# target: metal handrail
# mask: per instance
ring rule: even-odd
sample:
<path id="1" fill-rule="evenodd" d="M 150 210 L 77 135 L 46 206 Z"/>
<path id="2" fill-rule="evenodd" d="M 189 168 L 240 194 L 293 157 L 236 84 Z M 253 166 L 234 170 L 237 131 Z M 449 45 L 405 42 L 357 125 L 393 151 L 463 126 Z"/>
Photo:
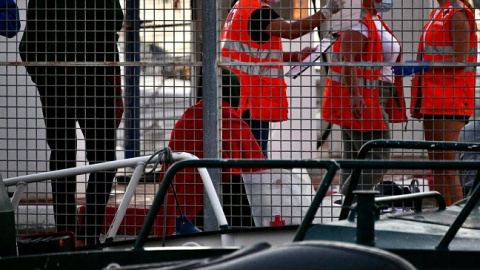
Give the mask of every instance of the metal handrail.
<path id="1" fill-rule="evenodd" d="M 144 247 L 151 229 L 155 221 L 156 216 L 166 196 L 169 186 L 171 183 L 175 174 L 182 169 L 192 167 L 221 168 L 298 168 L 302 167 L 307 168 L 328 168 L 329 171 L 334 170 L 333 173 L 327 174 L 332 177 L 326 177 L 318 189 L 317 194 L 312 201 L 312 205 L 308 211 L 312 211 L 313 207 L 312 206 L 320 206 L 321 200 L 326 194 L 330 185 L 334 175 L 338 167 L 334 160 L 247 160 L 236 160 L 232 159 L 228 160 L 216 159 L 203 159 L 201 160 L 190 160 L 178 162 L 172 165 L 165 174 L 161 184 L 160 188 L 153 201 L 142 228 L 134 244 L 133 250 L 140 250 Z M 320 198 L 320 194 L 324 194 Z"/>
<path id="2" fill-rule="evenodd" d="M 447 169 L 476 169 L 480 167 L 480 161 L 454 161 L 450 162 L 434 161 L 396 161 L 390 160 L 386 161 L 376 160 L 241 160 L 204 159 L 200 160 L 190 160 L 178 162 L 172 165 L 166 173 L 159 190 L 155 197 L 144 224 L 134 244 L 133 249 L 138 250 L 143 249 L 158 212 L 165 197 L 169 187 L 176 172 L 182 169 L 190 167 L 221 168 L 309 168 L 320 168 L 327 169 L 327 172 L 323 179 L 313 200 L 304 218 L 297 231 L 293 241 L 299 241 L 303 240 L 315 217 L 316 212 L 328 190 L 334 178 L 336 171 L 340 168 L 353 169 L 357 168 L 370 169 L 380 168 L 378 167 L 393 169 L 433 169 L 441 166 Z M 478 193 L 478 197 L 480 197 L 480 188 L 476 187 L 474 194 Z M 453 230 L 447 238 L 453 237 L 457 232 Z M 477 198 L 473 196 L 469 202 Z"/>
<path id="3" fill-rule="evenodd" d="M 164 200 L 175 173 L 184 168 L 193 167 L 198 168 L 203 181 L 208 184 L 206 168 L 312 168 L 319 168 L 328 169 L 320 185 L 304 218 L 297 231 L 293 241 L 299 241 L 303 240 L 314 219 L 315 215 L 330 187 L 337 171 L 341 168 L 356 170 L 381 168 L 396 169 L 435 169 L 439 167 L 446 169 L 480 169 L 480 161 L 453 161 L 449 162 L 439 161 L 409 161 L 377 160 L 245 160 L 199 159 L 192 155 L 186 153 L 174 154 L 174 159 L 178 160 L 167 171 L 153 202 L 144 224 L 132 248 L 136 250 L 143 248 L 159 209 Z M 156 162 L 159 157 L 152 158 L 147 156 L 103 163 L 50 172 L 41 173 L 34 175 L 21 176 L 4 180 L 5 186 L 10 186 L 21 183 L 27 183 L 88 173 L 99 170 L 106 170 L 124 167 L 143 166 L 148 162 Z M 469 200 L 437 247 L 439 249 L 447 248 L 449 244 L 477 202 L 480 198 L 480 186 L 476 186 Z M 458 148 L 464 150 L 472 149 L 473 144 L 464 143 L 453 145 L 447 143 L 443 144 L 443 148 L 429 142 L 430 146 L 437 149 L 443 149 Z M 225 225 L 219 221 L 220 229 L 228 228 L 225 218 Z M 219 200 L 213 188 L 213 194 L 210 199 Z M 384 141 L 384 145 L 391 146 L 392 142 Z M 224 213 L 218 201 L 219 213 Z M 182 154 L 189 157 L 182 161 Z M 130 184 L 127 189 L 131 192 L 132 188 Z M 421 144 L 414 144 L 421 148 Z M 135 178 L 141 176 L 137 173 Z"/>
<path id="4" fill-rule="evenodd" d="M 113 241 L 124 217 L 128 208 L 128 206 L 135 192 L 136 187 L 138 184 L 140 177 L 144 170 L 144 165 L 136 167 L 133 174 L 120 205 L 111 224 L 106 237 L 106 241 Z M 209 174 L 206 168 L 201 168 L 197 168 L 204 185 L 204 189 L 211 202 L 212 207 L 217 219 L 217 222 L 223 227 L 228 227 L 228 222 L 225 215 Z M 198 160 L 198 157 L 188 153 L 174 153 L 173 157 L 176 162 L 186 160 Z"/>
<path id="5" fill-rule="evenodd" d="M 449 150 L 472 151 L 470 152 L 480 151 L 480 144 L 474 143 L 447 142 L 439 141 L 411 141 L 389 140 L 373 140 L 364 144 L 360 149 L 357 156 L 357 160 L 364 160 L 369 151 L 375 148 L 385 148 L 408 149 L 420 149 L 427 150 L 431 149 L 438 150 Z M 350 210 L 349 208 L 352 204 L 354 196 L 353 192 L 356 188 L 363 168 L 359 167 L 353 169 L 350 178 L 350 183 L 347 190 L 347 193 L 344 198 L 343 208 L 342 208 L 339 219 L 342 220 L 347 218 Z M 443 163 L 441 166 L 445 166 Z"/>
<path id="6" fill-rule="evenodd" d="M 375 202 L 381 204 L 391 203 L 398 202 L 411 201 L 411 200 L 415 201 L 414 207 L 416 212 L 420 212 L 422 209 L 422 201 L 425 199 L 432 198 L 436 200 L 438 206 L 438 210 L 442 211 L 446 209 L 446 204 L 444 199 L 442 195 L 437 191 L 430 191 L 426 192 L 413 193 L 409 194 L 397 195 L 383 197 L 379 197 L 375 198 Z"/>
<path id="7" fill-rule="evenodd" d="M 84 166 L 40 173 L 31 175 L 20 176 L 2 180 L 6 187 L 11 186 L 17 186 L 11 200 L 15 210 L 18 204 L 27 184 L 37 182 L 46 181 L 52 179 L 91 173 L 98 171 L 105 171 L 128 167 L 135 167 L 134 172 L 126 189 L 124 196 L 107 233 L 107 239 L 110 240 L 115 237 L 117 232 L 126 213 L 129 204 L 135 192 L 137 186 L 147 164 L 159 162 L 165 162 L 164 158 L 157 155 L 153 157 L 148 156 L 119 160 Z M 209 174 L 206 168 L 197 167 L 197 169 L 204 185 L 205 191 L 209 199 L 218 222 L 220 226 L 228 228 L 228 222 L 225 215 Z M 188 153 L 172 153 L 173 161 L 198 160 L 198 157 Z"/>

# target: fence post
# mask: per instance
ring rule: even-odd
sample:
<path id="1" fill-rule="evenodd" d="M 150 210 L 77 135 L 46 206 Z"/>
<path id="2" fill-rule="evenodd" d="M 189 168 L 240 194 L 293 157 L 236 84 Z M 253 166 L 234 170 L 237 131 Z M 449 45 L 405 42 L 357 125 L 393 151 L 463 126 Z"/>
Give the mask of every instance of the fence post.
<path id="1" fill-rule="evenodd" d="M 125 129 L 125 158 L 132 158 L 140 156 L 140 95 L 139 84 L 140 68 L 138 65 L 134 66 L 129 65 L 125 67 L 125 96 L 125 115 L 124 119 Z M 140 41 L 139 30 L 140 26 L 139 7 L 140 7 L 139 0 L 126 0 L 126 27 L 125 31 L 126 35 L 125 54 L 125 60 L 128 62 L 140 62 Z"/>
<path id="2" fill-rule="evenodd" d="M 204 144 L 204 158 L 219 158 L 219 143 L 220 139 L 218 119 L 221 108 L 218 101 L 218 65 L 217 54 L 218 50 L 217 25 L 217 5 L 216 1 L 203 1 L 202 4 L 202 69 L 202 82 L 203 80 L 202 90 L 204 103 L 203 107 L 204 113 L 204 136 L 203 140 Z M 206 231 L 214 230 L 218 229 L 218 223 L 215 218 L 213 209 L 207 196 L 204 196 L 204 227 Z M 218 194 L 220 194 L 220 170 L 216 168 L 209 168 L 208 170 L 214 186 Z"/>

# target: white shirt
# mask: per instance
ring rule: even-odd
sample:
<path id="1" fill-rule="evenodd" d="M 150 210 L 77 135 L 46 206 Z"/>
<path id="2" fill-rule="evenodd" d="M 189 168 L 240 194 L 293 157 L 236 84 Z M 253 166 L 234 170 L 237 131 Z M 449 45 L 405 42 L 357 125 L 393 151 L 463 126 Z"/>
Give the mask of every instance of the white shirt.
<path id="1" fill-rule="evenodd" d="M 400 53 L 400 45 L 398 41 L 390 32 L 385 29 L 383 25 L 378 18 L 374 18 L 374 21 L 379 33 L 382 43 L 383 56 L 384 62 L 391 63 L 395 62 Z M 390 65 L 382 67 L 382 71 L 381 80 L 387 82 L 394 83 L 394 75 Z M 368 29 L 366 25 L 360 22 L 352 28 L 353 31 L 357 31 L 366 37 L 368 37 Z"/>

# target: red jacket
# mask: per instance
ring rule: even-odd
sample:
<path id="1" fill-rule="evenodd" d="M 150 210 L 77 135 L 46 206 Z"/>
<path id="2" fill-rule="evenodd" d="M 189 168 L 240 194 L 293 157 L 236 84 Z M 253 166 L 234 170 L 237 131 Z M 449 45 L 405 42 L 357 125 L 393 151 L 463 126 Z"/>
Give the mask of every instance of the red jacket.
<path id="1" fill-rule="evenodd" d="M 221 151 L 223 159 L 265 159 L 260 147 L 252 134 L 249 126 L 244 122 L 233 108 L 228 103 L 222 102 L 222 140 Z M 203 100 L 200 100 L 198 103 L 187 109 L 182 117 L 177 121 L 171 134 L 171 138 L 168 146 L 175 152 L 186 152 L 194 155 L 199 158 L 203 158 Z M 197 172 L 196 168 L 187 168 L 178 172 L 175 176 L 173 181 L 183 215 L 184 213 L 191 221 L 203 207 L 203 187 L 201 177 Z M 176 217 L 180 214 L 176 205 L 172 190 L 170 188 L 167 197 L 166 218 L 167 230 L 166 234 L 170 236 L 174 232 Z M 227 184 L 230 180 L 230 174 L 238 174 L 253 170 L 247 168 L 241 169 L 235 168 L 233 169 L 223 169 L 222 174 L 222 182 Z M 162 206 L 157 219 L 157 225 L 162 224 L 165 216 L 164 209 Z M 157 227 L 157 235 L 162 235 L 162 229 Z M 160 183 L 163 177 L 163 173 L 160 177 Z"/>

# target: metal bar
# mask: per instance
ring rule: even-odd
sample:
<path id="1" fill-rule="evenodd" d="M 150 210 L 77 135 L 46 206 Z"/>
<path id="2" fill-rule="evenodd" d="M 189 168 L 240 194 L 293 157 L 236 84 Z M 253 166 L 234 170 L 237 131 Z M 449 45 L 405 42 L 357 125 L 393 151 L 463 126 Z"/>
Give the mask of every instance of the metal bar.
<path id="1" fill-rule="evenodd" d="M 355 169 L 356 168 L 378 168 L 380 167 L 394 169 L 432 169 L 440 167 L 455 169 L 472 169 L 480 167 L 480 161 L 454 161 L 450 162 L 436 161 L 394 161 L 390 160 L 386 161 L 370 160 L 239 160 L 204 159 L 200 160 L 190 160 L 178 162 L 172 165 L 166 173 L 159 190 L 155 197 L 144 224 L 134 245 L 133 249 L 142 249 L 148 237 L 150 230 L 154 223 L 157 214 L 164 200 L 170 184 L 175 173 L 184 168 L 190 167 L 223 168 L 283 168 L 287 169 L 298 168 L 328 168 L 327 173 L 302 223 L 294 241 L 301 241 L 304 237 L 307 229 L 313 220 L 313 216 L 316 212 L 321 203 L 322 198 L 326 194 L 327 188 L 333 180 L 334 172 L 339 168 Z"/>
<path id="2" fill-rule="evenodd" d="M 447 249 L 449 245 L 460 228 L 470 214 L 472 210 L 476 207 L 478 202 L 480 198 L 480 186 L 477 185 L 474 190 L 474 191 L 467 201 L 466 203 L 457 217 L 449 228 L 447 232 L 441 240 L 436 249 Z M 477 172 L 475 181 L 477 181 L 480 176 Z"/>
<path id="3" fill-rule="evenodd" d="M 25 188 L 28 183 L 50 180 L 50 179 L 90 173 L 97 171 L 102 171 L 127 167 L 136 167 L 127 187 L 121 203 L 116 213 L 113 221 L 107 233 L 107 240 L 114 238 L 122 221 L 137 186 L 144 170 L 146 163 L 156 163 L 160 157 L 158 155 L 152 158 L 149 156 L 114 161 L 80 167 L 42 173 L 11 178 L 2 180 L 6 187 L 9 186 L 17 185 L 17 189 L 12 198 L 12 205 L 16 208 Z M 198 168 L 198 171 L 205 187 L 206 194 L 211 202 L 212 206 L 217 222 L 222 229 L 228 228 L 228 222 L 225 215 L 217 194 L 214 188 L 210 177 L 206 168 Z M 188 153 L 172 153 L 173 158 L 176 162 L 186 160 L 198 159 L 199 158 Z M 164 163 L 164 160 L 159 161 Z"/>
<path id="4" fill-rule="evenodd" d="M 86 174 L 98 171 L 105 171 L 112 170 L 120 168 L 129 167 L 135 167 L 139 163 L 143 163 L 147 162 L 150 158 L 150 156 L 142 156 L 142 157 L 120 160 L 113 161 L 101 163 L 78 167 L 46 172 L 9 178 L 3 180 L 5 186 L 12 186 L 16 185 L 20 182 L 31 183 L 33 182 L 44 181 L 56 178 L 62 178 L 84 174 Z M 150 163 L 158 162 L 158 156 L 151 159 Z M 159 160 L 162 162 L 165 160 Z"/>
<path id="5" fill-rule="evenodd" d="M 370 246 L 374 247 L 375 239 L 375 211 L 376 213 L 375 196 L 380 192 L 371 190 L 360 190 L 354 192 L 357 197 L 358 201 L 357 208 L 356 207 L 357 219 L 356 243 L 361 245 Z"/>
<path id="6" fill-rule="evenodd" d="M 113 241 L 125 215 L 129 204 L 132 199 L 141 176 L 145 168 L 145 163 L 139 162 L 136 167 L 132 177 L 127 187 L 126 191 L 112 223 L 107 233 L 106 241 Z M 216 217 L 217 222 L 220 224 L 220 228 L 224 229 L 228 228 L 228 222 L 223 211 L 223 209 L 213 185 L 207 170 L 204 168 L 197 168 L 204 185 L 205 191 L 212 204 L 212 207 Z M 187 153 L 181 153 L 173 155 L 176 162 L 184 160 L 197 159 L 199 158 L 195 156 Z"/>
<path id="7" fill-rule="evenodd" d="M 142 21 L 141 26 L 140 24 L 140 29 L 163 28 L 168 28 L 182 26 L 188 26 L 191 24 L 187 23 L 167 24 L 151 24 L 152 22 L 156 22 L 154 21 Z"/>
<path id="8" fill-rule="evenodd" d="M 375 198 L 375 202 L 378 203 L 385 203 L 400 202 L 408 200 L 425 199 L 432 198 L 436 199 L 438 206 L 438 210 L 442 211 L 446 209 L 446 204 L 444 199 L 442 195 L 437 191 L 430 191 L 428 192 L 424 192 L 408 194 L 391 196 L 383 197 L 379 197 Z"/>
<path id="9" fill-rule="evenodd" d="M 56 62 L 52 61 L 44 62 L 38 61 L 40 62 L 0 62 L 0 66 L 77 66 L 81 67 L 88 66 L 127 66 L 134 67 L 148 65 L 149 62 L 141 61 L 129 61 L 127 60 L 120 63 L 118 62 Z M 359 62 L 307 62 L 309 63 L 301 62 L 290 62 L 297 66 L 318 66 L 322 67 L 341 66 L 359 66 Z M 477 63 L 453 63 L 431 64 L 431 66 L 451 66 L 456 67 L 460 66 L 469 67 L 480 67 L 480 62 Z M 178 62 L 179 65 L 184 66 L 189 66 L 193 64 L 198 66 L 203 65 L 203 62 L 187 62 Z M 262 66 L 262 63 L 235 63 L 239 66 Z M 384 63 L 368 63 L 362 62 L 361 66 L 384 66 Z M 231 66 L 231 63 L 217 61 L 218 66 Z M 286 64 L 273 62 L 268 64 L 271 66 L 283 66 Z M 402 66 L 402 63 L 398 63 L 398 66 Z"/>
<path id="10" fill-rule="evenodd" d="M 420 149 L 451 150 L 474 151 L 480 151 L 480 144 L 472 143 L 447 142 L 437 141 L 409 141 L 387 140 L 373 140 L 364 144 L 357 154 L 357 159 L 365 159 L 368 152 L 374 148 L 386 148 L 409 149 Z M 344 199 L 344 206 L 341 211 L 339 219 L 342 220 L 347 218 L 350 210 L 349 208 L 354 200 L 353 192 L 356 188 L 363 168 L 358 167 L 353 169 L 350 180 L 350 184 Z"/>
<path id="11" fill-rule="evenodd" d="M 128 208 L 128 206 L 132 198 L 135 193 L 135 190 L 143 173 L 145 169 L 145 163 L 140 162 L 136 166 L 132 176 L 127 187 L 123 198 L 116 212 L 113 220 L 107 233 L 106 241 L 113 241 L 113 239 L 116 235 Z"/>
<path id="12" fill-rule="evenodd" d="M 167 193 L 169 185 L 170 185 L 176 172 L 184 168 L 191 167 L 222 168 L 230 168 L 234 167 L 241 168 L 294 168 L 298 167 L 315 168 L 325 168 L 333 161 L 313 160 L 231 160 L 209 159 L 204 159 L 200 160 L 190 160 L 174 163 L 166 172 L 161 184 L 160 188 L 153 201 L 142 228 L 134 244 L 133 249 L 135 250 L 139 250 L 143 249 L 151 228 L 155 221 L 156 216 Z"/>
<path id="13" fill-rule="evenodd" d="M 187 58 L 187 56 L 172 56 L 174 57 L 164 59 L 166 61 L 147 61 L 129 62 L 125 61 L 121 62 L 0 62 L 0 66 L 58 66 L 65 67 L 63 66 L 82 67 L 101 67 L 105 66 L 118 67 L 131 67 L 154 66 L 160 63 L 164 65 L 187 66 L 200 66 L 203 64 L 199 62 L 185 61 L 183 60 Z"/>
<path id="14" fill-rule="evenodd" d="M 313 200 L 311 205 L 308 210 L 304 219 L 300 225 L 294 237 L 293 242 L 305 240 L 304 239 L 310 225 L 313 221 L 315 217 L 317 210 L 320 206 L 322 201 L 326 194 L 333 180 L 335 175 L 339 168 L 338 164 L 332 161 L 332 164 L 327 168 L 327 172 L 323 179 L 319 188 Z"/>
<path id="15" fill-rule="evenodd" d="M 127 66 L 125 69 L 125 82 L 126 82 L 124 98 L 125 102 L 125 114 L 124 118 L 125 132 L 125 158 L 132 158 L 140 155 L 140 92 L 139 88 L 140 82 L 139 78 L 140 74 L 140 66 L 136 65 L 134 66 Z M 126 62 L 136 62 L 140 61 L 140 37 L 139 32 L 140 26 L 139 7 L 140 9 L 139 0 L 126 0 L 126 19 L 125 23 L 127 26 L 125 30 L 126 34 L 125 55 Z"/>
<path id="16" fill-rule="evenodd" d="M 204 123 L 203 128 L 204 132 L 203 145 L 209 147 L 204 147 L 204 158 L 219 158 L 220 148 L 218 143 L 220 137 L 218 119 L 220 119 L 218 113 L 221 109 L 218 100 L 218 81 L 217 50 L 218 44 L 217 39 L 217 16 L 216 1 L 208 0 L 210 1 L 202 1 L 202 74 L 203 112 Z M 213 210 L 207 196 L 204 197 L 204 226 L 206 230 L 212 230 L 219 227 L 213 216 Z M 214 167 L 208 170 L 213 182 L 213 185 L 218 194 L 220 188 L 220 171 Z"/>
<path id="17" fill-rule="evenodd" d="M 19 182 L 16 187 L 15 191 L 11 199 L 11 202 L 13 206 L 14 210 L 17 209 L 18 206 L 22 196 L 26 188 L 27 184 L 28 183 L 23 182 Z"/>

